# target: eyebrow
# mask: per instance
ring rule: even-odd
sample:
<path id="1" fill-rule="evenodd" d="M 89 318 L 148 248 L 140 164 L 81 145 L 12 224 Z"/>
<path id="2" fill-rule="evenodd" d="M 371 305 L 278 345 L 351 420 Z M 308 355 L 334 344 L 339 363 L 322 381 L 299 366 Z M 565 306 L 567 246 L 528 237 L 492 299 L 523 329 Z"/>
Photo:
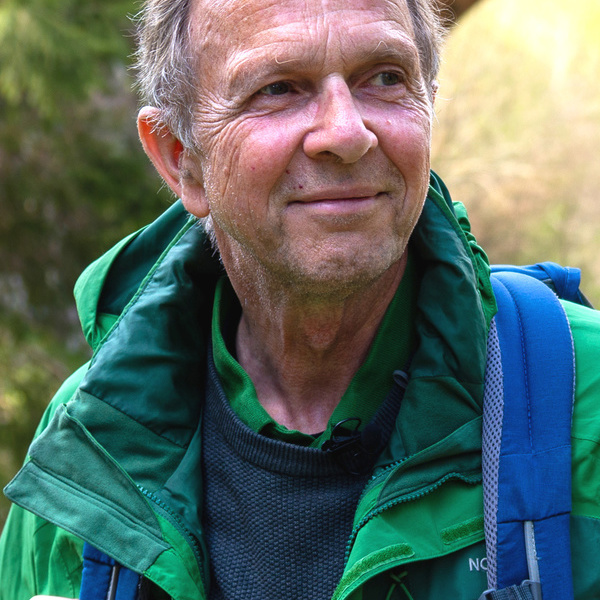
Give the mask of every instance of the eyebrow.
<path id="1" fill-rule="evenodd" d="M 299 52 L 290 51 L 290 47 L 272 58 L 265 59 L 267 45 L 261 47 L 259 51 L 255 48 L 237 55 L 236 63 L 228 67 L 228 81 L 226 89 L 229 97 L 236 98 L 246 94 L 256 86 L 256 82 L 274 80 L 304 73 L 309 74 L 320 61 L 312 52 L 308 58 L 309 49 L 303 45 L 303 39 L 298 39 Z M 410 72 L 418 71 L 420 65 L 418 51 L 415 42 L 409 37 L 399 32 L 386 32 L 385 39 L 381 39 L 371 51 L 357 52 L 351 57 L 350 62 L 367 66 L 389 61 L 401 64 Z"/>
<path id="2" fill-rule="evenodd" d="M 228 79 L 227 91 L 230 97 L 235 97 L 246 94 L 257 85 L 257 81 L 272 79 L 289 76 L 292 70 L 291 65 L 299 62 L 303 59 L 297 58 L 278 60 L 276 56 L 274 60 L 272 58 L 268 60 L 261 57 L 254 52 L 249 52 L 250 56 L 243 57 L 230 67 Z M 304 70 L 308 70 L 305 64 Z"/>
<path id="3" fill-rule="evenodd" d="M 405 65 L 410 69 L 416 69 L 419 65 L 419 55 L 418 50 L 414 42 L 409 38 L 405 36 L 400 36 L 403 43 L 390 45 L 386 41 L 381 40 L 370 54 L 369 59 L 365 62 L 372 62 L 376 63 L 391 60 Z"/>

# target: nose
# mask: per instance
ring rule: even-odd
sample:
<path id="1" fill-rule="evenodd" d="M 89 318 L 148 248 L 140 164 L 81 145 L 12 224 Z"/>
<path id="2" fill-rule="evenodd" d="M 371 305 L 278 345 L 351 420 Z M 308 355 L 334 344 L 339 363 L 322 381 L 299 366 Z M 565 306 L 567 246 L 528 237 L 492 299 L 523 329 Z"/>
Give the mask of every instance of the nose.
<path id="1" fill-rule="evenodd" d="M 351 91 L 344 80 L 333 80 L 327 82 L 324 88 L 319 94 L 317 100 L 318 104 L 317 111 L 312 127 L 305 136 L 303 143 L 305 154 L 311 158 L 328 157 L 332 156 L 344 163 L 352 163 L 357 161 L 371 149 L 378 145 L 377 136 L 367 128 Z"/>

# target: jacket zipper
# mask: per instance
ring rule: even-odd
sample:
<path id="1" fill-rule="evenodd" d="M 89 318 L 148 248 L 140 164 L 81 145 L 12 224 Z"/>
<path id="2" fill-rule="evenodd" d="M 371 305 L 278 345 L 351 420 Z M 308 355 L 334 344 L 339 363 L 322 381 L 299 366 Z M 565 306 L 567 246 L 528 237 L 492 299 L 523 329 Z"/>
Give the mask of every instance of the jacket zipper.
<path id="1" fill-rule="evenodd" d="M 165 517 L 182 535 L 186 539 L 192 550 L 204 579 L 204 570 L 203 566 L 204 558 L 201 550 L 199 541 L 185 526 L 178 515 L 162 500 L 152 492 L 138 485 L 138 488 L 141 493 L 159 507 L 160 511 Z"/>
<path id="2" fill-rule="evenodd" d="M 472 485 L 478 482 L 479 478 L 466 476 L 456 472 L 453 472 L 446 475 L 433 484 L 417 492 L 396 498 L 388 501 L 382 505 L 373 509 L 366 514 L 353 529 L 346 547 L 345 556 L 344 560 L 347 565 L 352 547 L 360 529 L 366 525 L 370 520 L 392 507 L 418 499 L 428 495 L 436 490 L 447 481 L 451 479 L 458 479 L 468 484 Z M 391 466 L 396 466 L 407 459 L 403 459 L 385 468 L 387 471 Z M 382 473 L 375 475 L 372 479 L 379 477 Z"/>

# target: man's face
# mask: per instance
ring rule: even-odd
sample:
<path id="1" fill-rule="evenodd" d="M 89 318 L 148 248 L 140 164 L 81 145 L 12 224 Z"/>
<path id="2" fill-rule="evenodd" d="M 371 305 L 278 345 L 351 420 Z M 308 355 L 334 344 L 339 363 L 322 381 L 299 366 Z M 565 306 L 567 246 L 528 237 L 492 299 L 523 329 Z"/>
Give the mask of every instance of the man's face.
<path id="1" fill-rule="evenodd" d="M 199 152 L 192 171 L 202 184 L 227 270 L 257 268 L 287 286 L 327 291 L 328 287 L 361 285 L 381 275 L 400 260 L 422 207 L 428 186 L 431 108 L 422 79 L 410 16 L 404 0 L 209 0 L 196 2 L 191 18 L 193 47 L 199 52 L 199 97 L 195 120 L 195 135 Z"/>

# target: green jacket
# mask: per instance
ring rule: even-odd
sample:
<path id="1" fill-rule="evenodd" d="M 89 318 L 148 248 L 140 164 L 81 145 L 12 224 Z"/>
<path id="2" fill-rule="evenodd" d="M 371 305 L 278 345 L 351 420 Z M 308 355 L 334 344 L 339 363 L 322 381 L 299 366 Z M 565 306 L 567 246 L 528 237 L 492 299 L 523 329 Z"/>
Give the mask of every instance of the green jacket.
<path id="1" fill-rule="evenodd" d="M 85 271 L 75 289 L 83 330 L 94 351 L 92 360 L 65 382 L 47 409 L 24 467 L 4 491 L 14 502 L 0 545 L 0 600 L 28 600 L 33 594 L 79 595 L 82 539 L 155 582 L 176 600 L 204 599 L 208 578 L 208 560 L 201 527 L 202 480 L 194 465 L 201 448 L 200 431 L 205 354 L 215 282 L 222 271 L 196 221 L 177 203 L 154 223 L 119 244 Z M 434 176 L 426 205 L 411 242 L 421 275 L 416 322 L 419 344 L 411 366 L 411 377 L 389 446 L 383 453 L 357 507 L 354 530 L 348 542 L 345 571 L 333 598 L 341 600 L 383 600 L 393 598 L 475 600 L 486 587 L 481 476 L 481 426 L 487 331 L 496 308 L 491 288 L 487 260 L 471 234 L 464 207 L 452 203 L 443 185 Z M 600 599 L 600 412 L 600 372 L 594 358 L 600 345 L 600 316 L 593 310 L 565 303 L 574 335 L 577 366 L 576 403 L 573 430 L 573 557 L 575 586 L 578 600 Z"/>

